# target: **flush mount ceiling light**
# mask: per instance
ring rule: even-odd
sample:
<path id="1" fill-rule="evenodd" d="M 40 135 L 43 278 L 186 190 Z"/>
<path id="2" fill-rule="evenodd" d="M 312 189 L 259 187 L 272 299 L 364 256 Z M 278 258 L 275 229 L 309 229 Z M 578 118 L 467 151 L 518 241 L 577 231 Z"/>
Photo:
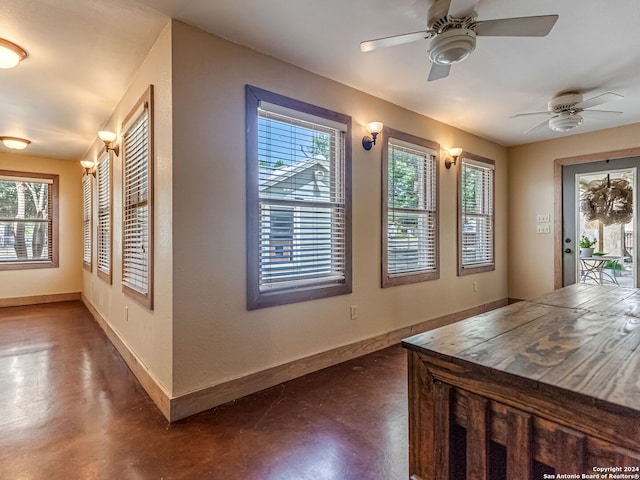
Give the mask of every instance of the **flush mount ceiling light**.
<path id="1" fill-rule="evenodd" d="M 6 69 L 15 67 L 23 60 L 27 57 L 27 53 L 19 46 L 5 39 L 0 38 L 0 68 Z"/>
<path id="2" fill-rule="evenodd" d="M 0 136 L 0 140 L 4 145 L 6 147 L 10 149 L 17 150 L 23 150 L 31 143 L 30 140 L 20 138 L 16 137 L 6 136 Z"/>

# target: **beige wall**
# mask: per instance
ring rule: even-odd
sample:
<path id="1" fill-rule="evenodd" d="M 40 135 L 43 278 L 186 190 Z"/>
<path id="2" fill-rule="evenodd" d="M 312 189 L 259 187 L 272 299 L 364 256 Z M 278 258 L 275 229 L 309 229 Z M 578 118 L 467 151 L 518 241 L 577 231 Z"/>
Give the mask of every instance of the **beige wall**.
<path id="1" fill-rule="evenodd" d="M 97 277 L 96 271 L 83 273 L 83 292 L 86 298 L 133 353 L 154 380 L 170 397 L 172 378 L 172 304 L 173 297 L 171 220 L 172 216 L 172 141 L 171 30 L 169 24 L 158 38 L 152 49 L 134 77 L 131 84 L 110 118 L 102 128 L 120 133 L 121 123 L 151 83 L 154 85 L 155 174 L 154 179 L 156 192 L 154 202 L 155 247 L 154 310 L 150 311 L 122 293 L 121 281 L 122 273 L 121 255 L 122 251 L 122 158 L 113 156 L 113 244 L 113 280 L 111 285 Z M 104 146 L 97 140 L 85 158 L 95 160 Z M 81 173 L 75 180 L 80 189 Z"/>
<path id="2" fill-rule="evenodd" d="M 28 172 L 55 174 L 59 175 L 59 268 L 0 271 L 0 299 L 9 299 L 23 297 L 77 293 L 82 290 L 82 192 L 79 180 L 82 170 L 78 162 L 10 153 L 0 152 L 0 170 L 10 170 Z"/>
<path id="3" fill-rule="evenodd" d="M 507 297 L 507 149 L 309 72 L 175 21 L 173 25 L 173 172 L 174 358 L 173 395 L 186 393 L 439 316 Z M 249 84 L 353 116 L 353 294 L 248 312 L 245 307 L 245 84 Z M 455 170 L 441 169 L 440 198 L 441 280 L 380 289 L 380 239 L 381 151 L 379 145 L 367 152 L 362 149 L 363 124 L 373 120 L 440 143 L 443 148 L 455 146 L 496 160 L 497 271 L 460 278 L 456 276 L 456 191 Z M 349 305 L 359 305 L 360 319 L 350 320 Z M 478 292 L 473 292 L 472 283 L 477 282 Z"/>
<path id="4" fill-rule="evenodd" d="M 541 214 L 550 214 L 552 228 L 554 223 L 554 195 L 553 176 L 555 159 L 626 149 L 640 146 L 640 123 L 591 133 L 568 136 L 548 141 L 524 145 L 509 149 L 509 297 L 522 299 L 531 298 L 554 289 L 554 231 L 549 234 L 536 234 L 536 215 Z"/>

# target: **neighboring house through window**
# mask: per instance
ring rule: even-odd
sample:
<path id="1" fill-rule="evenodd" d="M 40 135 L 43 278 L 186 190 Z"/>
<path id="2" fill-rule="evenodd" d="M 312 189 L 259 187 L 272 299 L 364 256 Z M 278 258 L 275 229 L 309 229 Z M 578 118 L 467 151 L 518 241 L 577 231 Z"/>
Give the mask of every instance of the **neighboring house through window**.
<path id="1" fill-rule="evenodd" d="M 351 212 L 350 117 L 253 87 L 247 85 L 247 178 L 248 308 L 253 309 L 347 293 L 351 292 Z"/>
<path id="2" fill-rule="evenodd" d="M 459 183 L 458 268 L 458 275 L 464 275 L 495 270 L 494 241 L 494 161 L 464 152 L 460 158 Z"/>
<path id="3" fill-rule="evenodd" d="M 122 259 L 122 281 L 124 293 L 132 297 L 150 309 L 153 308 L 153 148 L 153 89 L 151 85 L 123 123 L 122 153 L 123 157 L 123 200 Z"/>
<path id="4" fill-rule="evenodd" d="M 53 175 L 0 170 L 0 270 L 58 267 L 58 175 Z"/>
<path id="5" fill-rule="evenodd" d="M 382 192 L 383 196 L 382 221 L 382 286 L 386 287 L 435 279 L 439 278 L 437 184 L 437 155 L 439 151 L 439 144 L 385 127 L 383 134 Z"/>

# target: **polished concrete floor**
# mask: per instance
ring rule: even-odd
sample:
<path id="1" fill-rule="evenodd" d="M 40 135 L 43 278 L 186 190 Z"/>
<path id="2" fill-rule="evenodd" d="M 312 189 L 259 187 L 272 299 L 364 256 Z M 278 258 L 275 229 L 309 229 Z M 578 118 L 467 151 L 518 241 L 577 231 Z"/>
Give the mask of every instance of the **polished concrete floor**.
<path id="1" fill-rule="evenodd" d="M 0 480 L 178 479 L 267 480 L 407 480 L 408 475 L 406 358 L 399 345 L 283 384 L 173 424 L 168 425 L 80 301 L 0 309 Z"/>

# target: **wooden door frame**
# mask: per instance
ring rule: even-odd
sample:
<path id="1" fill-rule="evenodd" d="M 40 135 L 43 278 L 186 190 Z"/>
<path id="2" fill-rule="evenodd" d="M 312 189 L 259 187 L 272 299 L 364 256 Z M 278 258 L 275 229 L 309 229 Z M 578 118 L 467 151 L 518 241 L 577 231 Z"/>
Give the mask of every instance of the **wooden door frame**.
<path id="1" fill-rule="evenodd" d="M 554 159 L 554 289 L 562 288 L 563 284 L 563 270 L 562 272 L 563 252 L 562 205 L 563 201 L 562 178 L 562 167 L 570 165 L 589 163 L 600 161 L 619 159 L 637 156 L 640 156 L 640 147 L 588 154 Z"/>

